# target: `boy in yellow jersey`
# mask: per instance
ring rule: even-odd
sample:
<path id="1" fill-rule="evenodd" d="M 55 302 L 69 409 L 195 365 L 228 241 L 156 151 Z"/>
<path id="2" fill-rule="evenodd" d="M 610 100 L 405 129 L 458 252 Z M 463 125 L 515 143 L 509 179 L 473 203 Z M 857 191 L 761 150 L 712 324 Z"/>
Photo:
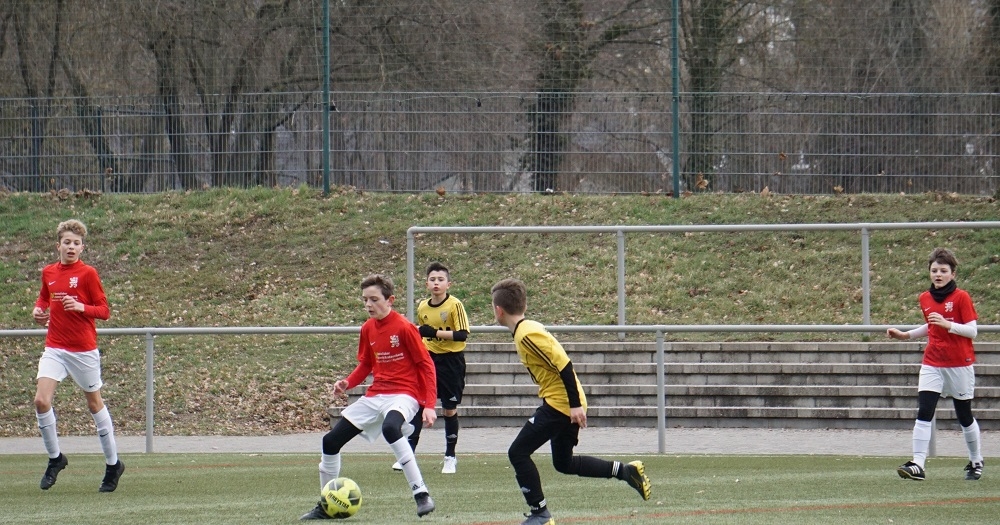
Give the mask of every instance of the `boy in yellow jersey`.
<path id="1" fill-rule="evenodd" d="M 461 402 L 465 384 L 466 368 L 464 352 L 469 331 L 468 317 L 461 301 L 448 293 L 452 283 L 448 268 L 439 262 L 433 262 L 426 269 L 426 287 L 431 296 L 419 303 L 416 313 L 420 333 L 435 365 L 437 376 L 437 396 L 441 402 L 444 422 L 446 446 L 442 474 L 455 474 L 457 465 L 456 448 L 459 428 L 458 406 Z M 421 423 L 418 417 L 411 421 L 414 431 L 408 438 L 414 452 L 419 440 Z M 398 463 L 393 465 L 394 470 L 400 470 Z"/>
<path id="2" fill-rule="evenodd" d="M 586 398 L 569 357 L 558 341 L 538 322 L 525 319 L 527 293 L 524 283 L 515 279 L 504 279 L 495 284 L 491 290 L 494 313 L 498 323 L 507 327 L 512 333 L 518 356 L 539 388 L 539 396 L 544 401 L 524 426 L 509 448 L 508 455 L 515 472 L 516 479 L 531 511 L 521 525 L 555 525 L 542 490 L 539 473 L 530 456 L 546 442 L 550 441 L 553 465 L 558 472 L 586 477 L 621 479 L 636 490 L 644 500 L 650 500 L 651 486 L 641 461 L 634 461 L 628 464 L 587 456 L 574 456 L 573 449 L 577 443 L 580 429 L 586 427 Z"/>

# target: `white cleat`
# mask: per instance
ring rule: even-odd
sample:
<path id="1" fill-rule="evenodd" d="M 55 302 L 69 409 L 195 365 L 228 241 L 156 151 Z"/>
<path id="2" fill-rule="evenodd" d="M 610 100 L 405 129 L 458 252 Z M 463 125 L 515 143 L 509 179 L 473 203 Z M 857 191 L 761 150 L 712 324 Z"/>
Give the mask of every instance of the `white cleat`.
<path id="1" fill-rule="evenodd" d="M 457 457 L 451 456 L 444 456 L 444 462 L 443 467 L 441 471 L 442 474 L 452 474 L 456 473 L 457 461 Z"/>

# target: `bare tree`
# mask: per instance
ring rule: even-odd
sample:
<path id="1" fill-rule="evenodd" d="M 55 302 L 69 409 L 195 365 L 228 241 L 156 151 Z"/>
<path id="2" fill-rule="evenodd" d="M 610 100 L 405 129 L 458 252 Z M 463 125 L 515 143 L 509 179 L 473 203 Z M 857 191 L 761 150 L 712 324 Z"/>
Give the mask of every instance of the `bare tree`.
<path id="1" fill-rule="evenodd" d="M 56 68 L 60 58 L 60 46 L 64 0 L 57 0 L 51 19 L 45 19 L 44 13 L 36 12 L 37 4 L 28 0 L 17 0 L 12 7 L 12 20 L 15 36 L 19 72 L 29 104 L 30 140 L 27 170 L 28 178 L 27 185 L 23 188 L 32 191 L 41 191 L 46 188 L 42 166 L 42 160 L 46 130 L 46 124 L 50 111 L 50 104 L 55 93 L 56 83 Z M 37 34 L 50 34 L 47 49 L 42 49 L 40 40 L 32 37 Z M 44 72 L 42 76 L 37 75 L 38 70 Z"/>
<path id="2" fill-rule="evenodd" d="M 580 0 L 542 0 L 539 4 L 541 42 L 534 50 L 541 58 L 535 78 L 536 99 L 528 111 L 529 135 L 528 150 L 521 158 L 521 169 L 532 176 L 532 189 L 537 192 L 549 192 L 557 190 L 556 176 L 560 171 L 562 156 L 567 144 L 567 137 L 564 130 L 568 116 L 574 108 L 576 94 L 584 81 L 592 76 L 592 65 L 599 54 L 616 44 L 637 44 L 651 45 L 659 39 L 650 35 L 640 35 L 642 31 L 659 26 L 668 19 L 663 11 L 643 0 L 635 0 L 586 5 Z M 641 9 L 649 12 L 648 16 L 637 18 L 628 17 Z M 634 42 L 627 39 L 639 35 Z"/>
<path id="3" fill-rule="evenodd" d="M 986 36 L 982 51 L 984 58 L 984 72 L 985 87 L 990 93 L 1000 94 L 1000 0 L 990 0 L 987 5 L 986 28 Z M 990 174 L 995 178 L 1000 169 L 996 164 L 1000 158 L 1000 109 L 995 101 L 990 109 L 992 123 L 991 130 L 991 139 L 986 147 L 987 153 L 992 156 L 993 161 L 990 167 Z M 1000 197 L 1000 184 L 994 186 L 994 197 Z"/>

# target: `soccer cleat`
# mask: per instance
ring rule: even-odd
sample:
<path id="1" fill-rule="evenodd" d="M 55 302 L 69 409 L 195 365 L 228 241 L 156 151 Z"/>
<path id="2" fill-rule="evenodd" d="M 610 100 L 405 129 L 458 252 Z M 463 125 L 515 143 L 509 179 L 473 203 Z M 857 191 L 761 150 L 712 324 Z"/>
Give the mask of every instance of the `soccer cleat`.
<path id="1" fill-rule="evenodd" d="M 112 492 L 116 490 L 120 478 L 125 469 L 125 464 L 120 460 L 114 465 L 106 465 L 106 472 L 98 492 Z"/>
<path id="2" fill-rule="evenodd" d="M 303 515 L 298 519 L 303 520 L 334 519 L 328 515 L 323 506 L 321 500 L 313 509 Z"/>
<path id="3" fill-rule="evenodd" d="M 65 468 L 68 464 L 68 460 L 64 454 L 61 453 L 57 458 L 50 458 L 44 474 L 40 482 L 40 487 L 42 490 L 46 490 L 53 486 L 56 483 L 59 472 Z"/>
<path id="4" fill-rule="evenodd" d="M 401 472 L 403 469 L 401 464 L 397 461 L 392 465 L 392 470 L 399 472 Z"/>
<path id="5" fill-rule="evenodd" d="M 427 492 L 421 492 L 414 495 L 417 507 L 417 513 L 418 517 L 422 517 L 434 511 L 435 509 L 435 505 L 433 500 Z"/>
<path id="6" fill-rule="evenodd" d="M 444 456 L 444 462 L 443 467 L 441 471 L 442 474 L 452 474 L 456 473 L 457 461 L 457 457 L 451 456 Z"/>
<path id="7" fill-rule="evenodd" d="M 644 466 L 642 462 L 637 460 L 622 466 L 627 469 L 625 481 L 638 492 L 643 499 L 648 501 L 651 496 L 651 483 L 644 471 Z"/>
<path id="8" fill-rule="evenodd" d="M 555 525 L 555 521 L 547 508 L 543 508 L 541 511 L 525 514 L 526 519 L 520 525 Z"/>
<path id="9" fill-rule="evenodd" d="M 967 465 L 964 470 L 966 471 L 965 478 L 967 480 L 980 480 L 984 466 L 983 462 L 974 463 L 970 461 Z"/>
<path id="10" fill-rule="evenodd" d="M 897 468 L 897 472 L 900 477 L 904 479 L 908 479 L 917 481 L 921 481 L 925 480 L 925 469 L 910 461 L 909 461 Z"/>

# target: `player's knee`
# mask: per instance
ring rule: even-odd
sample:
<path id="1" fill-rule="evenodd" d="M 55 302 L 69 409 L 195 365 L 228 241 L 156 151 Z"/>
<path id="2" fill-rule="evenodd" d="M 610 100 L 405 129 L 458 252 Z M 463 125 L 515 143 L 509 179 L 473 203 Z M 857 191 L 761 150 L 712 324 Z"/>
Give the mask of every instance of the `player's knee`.
<path id="1" fill-rule="evenodd" d="M 553 456 L 553 466 L 556 471 L 563 474 L 571 474 L 575 473 L 575 469 L 573 467 L 573 463 L 572 458 L 565 458 L 557 456 Z"/>
<path id="2" fill-rule="evenodd" d="M 100 400 L 94 400 L 88 399 L 87 403 L 88 405 L 88 409 L 91 414 L 96 414 L 101 411 L 105 407 L 104 403 Z"/>
<path id="3" fill-rule="evenodd" d="M 52 405 L 50 400 L 43 396 L 36 395 L 34 402 L 35 409 L 38 414 L 43 414 L 52 409 Z"/>
<path id="4" fill-rule="evenodd" d="M 442 412 L 444 417 L 452 417 L 456 416 L 458 412 L 456 408 L 448 409 L 446 408 L 442 410 Z"/>
<path id="5" fill-rule="evenodd" d="M 529 458 L 530 458 L 530 454 L 525 452 L 515 445 L 517 443 L 513 443 L 508 450 L 508 458 L 511 464 L 515 465 Z"/>
<path id="6" fill-rule="evenodd" d="M 391 411 L 386 416 L 382 425 L 382 434 L 388 444 L 394 443 L 403 437 L 403 434 L 401 428 L 405 420 L 398 411 Z"/>
<path id="7" fill-rule="evenodd" d="M 972 425 L 974 421 L 972 413 L 971 404 L 971 400 L 955 400 L 954 405 L 956 417 L 962 427 L 968 427 Z"/>

